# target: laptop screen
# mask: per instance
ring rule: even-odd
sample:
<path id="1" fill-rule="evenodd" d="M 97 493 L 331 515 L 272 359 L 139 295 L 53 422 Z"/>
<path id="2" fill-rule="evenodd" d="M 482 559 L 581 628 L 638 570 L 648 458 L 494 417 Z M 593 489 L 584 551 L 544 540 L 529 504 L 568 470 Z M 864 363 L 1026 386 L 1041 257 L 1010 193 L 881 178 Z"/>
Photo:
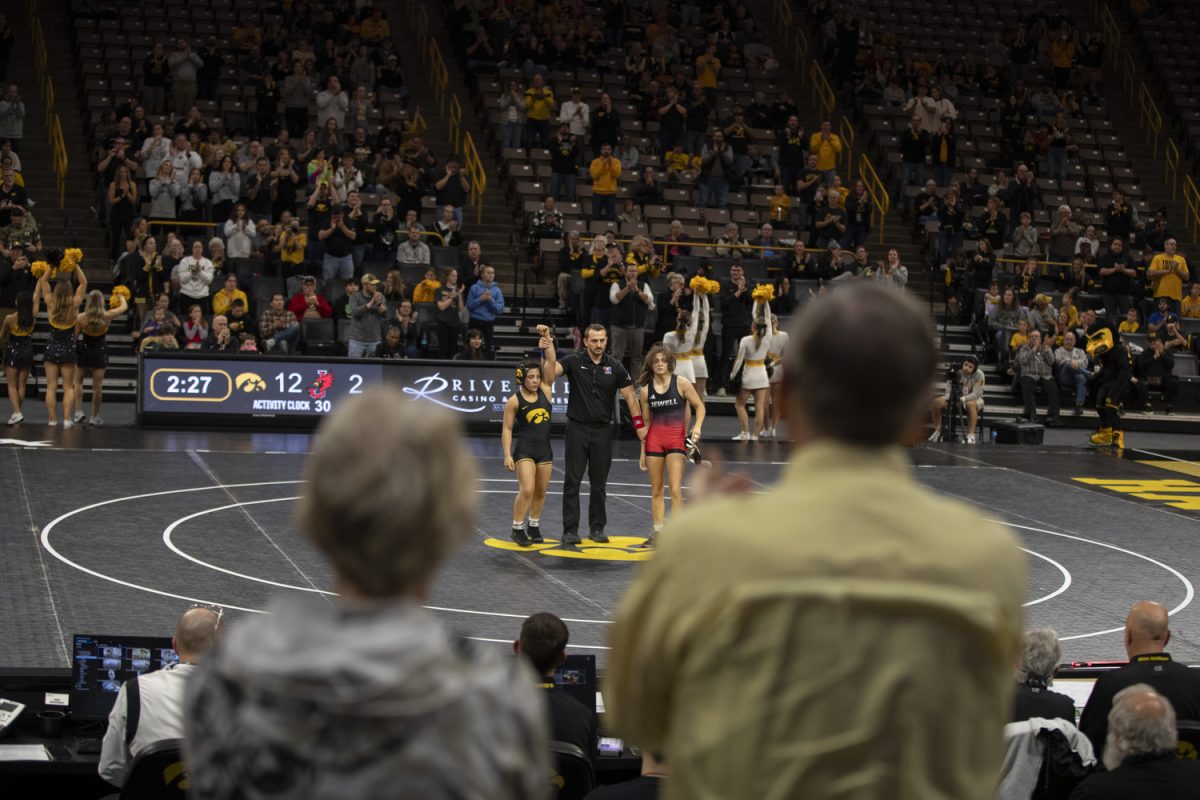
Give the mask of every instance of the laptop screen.
<path id="1" fill-rule="evenodd" d="M 107 719 L 121 685 L 131 677 L 156 670 L 178 661 L 171 638 L 110 635 L 74 634 L 73 641 L 71 699 L 70 705 L 74 719 Z"/>
<path id="2" fill-rule="evenodd" d="M 596 698 L 597 688 L 596 655 L 567 655 L 564 662 L 556 671 L 554 677 L 555 684 L 564 692 L 577 700 L 595 713 L 597 704 Z"/>

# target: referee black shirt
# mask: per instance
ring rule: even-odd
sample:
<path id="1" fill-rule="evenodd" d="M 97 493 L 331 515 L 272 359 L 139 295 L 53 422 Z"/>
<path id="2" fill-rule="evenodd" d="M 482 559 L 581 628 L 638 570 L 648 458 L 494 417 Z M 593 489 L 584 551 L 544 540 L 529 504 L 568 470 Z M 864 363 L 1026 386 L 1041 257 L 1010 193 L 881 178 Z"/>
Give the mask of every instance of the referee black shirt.
<path id="1" fill-rule="evenodd" d="M 632 385 L 632 380 L 627 370 L 606 352 L 598 364 L 593 362 L 584 348 L 568 354 L 558 362 L 569 382 L 568 407 L 567 416 L 570 421 L 587 424 L 609 423 L 614 417 L 616 395 L 618 391 Z"/>
<path id="2" fill-rule="evenodd" d="M 1179 720 L 1200 720 L 1200 670 L 1173 661 L 1167 652 L 1135 655 L 1125 667 L 1102 674 L 1096 681 L 1091 694 L 1081 714 L 1078 727 L 1091 741 L 1096 752 L 1102 751 L 1106 742 L 1108 726 L 1107 718 L 1116 694 L 1123 689 L 1138 683 L 1145 683 L 1170 701 Z"/>

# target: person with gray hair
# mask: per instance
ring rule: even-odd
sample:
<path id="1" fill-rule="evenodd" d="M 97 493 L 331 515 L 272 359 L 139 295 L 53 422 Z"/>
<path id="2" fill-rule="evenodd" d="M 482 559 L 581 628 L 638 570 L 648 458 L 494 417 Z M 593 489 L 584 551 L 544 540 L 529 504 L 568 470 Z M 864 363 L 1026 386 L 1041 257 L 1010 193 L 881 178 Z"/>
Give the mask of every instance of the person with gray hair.
<path id="1" fill-rule="evenodd" d="M 1192 800 L 1200 789 L 1200 762 L 1178 758 L 1175 751 L 1177 742 L 1176 715 L 1171 702 L 1147 684 L 1139 683 L 1124 688 L 1115 695 L 1112 708 L 1108 715 L 1108 729 L 1102 759 L 1107 772 L 1097 773 L 1085 779 L 1070 796 L 1070 800 L 1136 800 L 1141 797 L 1159 800 Z"/>
<path id="2" fill-rule="evenodd" d="M 474 532 L 476 472 L 455 416 L 433 404 L 414 401 L 395 388 L 376 387 L 342 402 L 318 431 L 296 517 L 298 527 L 331 564 L 336 597 L 300 599 L 293 593 L 272 603 L 269 614 L 234 625 L 188 689 L 185 751 L 192 773 L 189 796 L 201 800 L 254 796 L 258 798 L 408 797 L 435 800 L 520 800 L 545 798 L 550 774 L 546 713 L 530 668 L 495 649 L 456 637 L 424 606 L 439 567 Z M 447 486 L 468 488 L 451 502 L 444 493 Z"/>
<path id="3" fill-rule="evenodd" d="M 1050 690 L 1049 687 L 1061 657 L 1061 649 L 1056 631 L 1050 628 L 1039 628 L 1026 631 L 1020 656 L 1015 669 L 1017 684 L 1012 715 L 1009 721 L 1016 722 L 1038 717 L 1048 719 L 1058 718 L 1074 724 L 1075 720 L 1074 702 L 1070 697 Z"/>
<path id="4" fill-rule="evenodd" d="M 641 566 L 615 616 L 604 692 L 608 730 L 662 757 L 673 768 L 669 797 L 852 797 L 863 800 L 921 797 L 992 800 L 1001 765 L 1003 724 L 1011 710 L 1012 669 L 1019 651 L 1027 566 L 1013 534 L 975 509 L 936 494 L 918 482 L 902 446 L 920 436 L 938 355 L 927 314 L 892 289 L 856 281 L 819 297 L 799 316 L 784 354 L 783 400 L 792 437 L 790 460 L 778 482 L 761 493 L 703 499 L 671 518 L 656 557 Z M 699 471 L 691 484 L 721 482 Z"/>

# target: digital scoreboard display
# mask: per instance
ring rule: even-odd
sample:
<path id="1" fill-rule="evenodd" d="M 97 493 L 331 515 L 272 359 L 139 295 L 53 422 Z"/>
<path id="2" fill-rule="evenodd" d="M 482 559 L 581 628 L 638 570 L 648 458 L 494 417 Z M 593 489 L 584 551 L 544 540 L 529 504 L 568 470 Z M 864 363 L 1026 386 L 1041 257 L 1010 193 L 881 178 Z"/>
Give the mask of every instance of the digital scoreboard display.
<path id="1" fill-rule="evenodd" d="M 176 352 L 151 352 L 139 356 L 138 418 L 144 423 L 235 424 L 253 425 L 278 419 L 280 425 L 303 427 L 313 425 L 348 398 L 382 382 L 395 386 L 415 401 L 430 402 L 460 414 L 465 424 L 494 424 L 499 431 L 505 402 L 517 389 L 514 363 L 251 356 Z M 561 377 L 555 381 L 552 403 L 555 422 L 565 422 L 567 381 Z"/>

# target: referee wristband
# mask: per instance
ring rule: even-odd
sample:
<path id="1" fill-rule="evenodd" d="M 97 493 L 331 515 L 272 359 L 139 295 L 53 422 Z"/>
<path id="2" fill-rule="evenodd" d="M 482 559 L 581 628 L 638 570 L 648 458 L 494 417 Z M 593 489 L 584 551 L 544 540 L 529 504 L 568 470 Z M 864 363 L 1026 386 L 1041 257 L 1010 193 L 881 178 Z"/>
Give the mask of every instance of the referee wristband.
<path id="1" fill-rule="evenodd" d="M 640 414 L 632 417 L 633 425 L 635 429 L 640 429 L 645 427 L 645 423 L 643 418 Z"/>

